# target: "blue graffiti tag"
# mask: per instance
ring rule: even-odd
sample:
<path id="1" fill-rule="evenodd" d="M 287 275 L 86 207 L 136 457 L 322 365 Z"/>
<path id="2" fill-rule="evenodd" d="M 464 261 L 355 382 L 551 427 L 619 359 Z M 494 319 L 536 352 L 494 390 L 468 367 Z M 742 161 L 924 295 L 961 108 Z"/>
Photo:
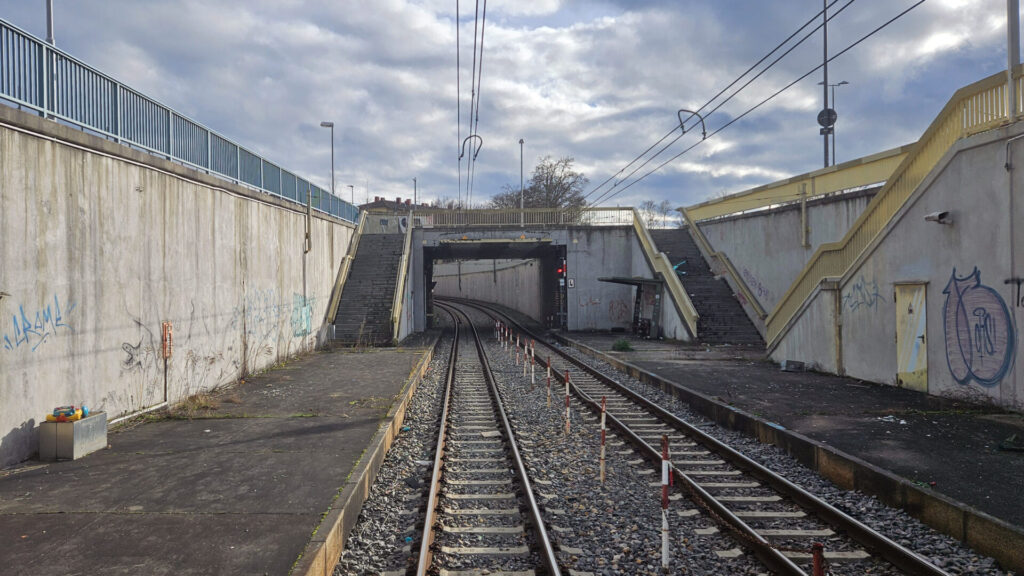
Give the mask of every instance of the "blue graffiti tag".
<path id="1" fill-rule="evenodd" d="M 1008 307 L 1002 297 L 991 287 L 981 284 L 979 271 L 976 266 L 972 273 L 964 277 L 957 277 L 955 267 L 943 292 L 946 296 L 944 307 L 944 328 L 947 363 L 952 376 L 957 383 L 963 385 L 969 384 L 972 380 L 983 386 L 994 386 L 1000 382 L 1014 363 L 1016 332 Z"/>
<path id="2" fill-rule="evenodd" d="M 311 333 L 312 321 L 312 308 L 315 302 L 315 297 L 304 298 L 302 294 L 293 293 L 293 305 L 291 315 L 290 322 L 294 337 L 304 337 Z"/>
<path id="3" fill-rule="evenodd" d="M 11 316 L 12 331 L 3 335 L 3 347 L 7 350 L 14 350 L 24 345 L 30 346 L 33 352 L 52 335 L 56 334 L 59 328 L 66 328 L 69 332 L 74 332 L 73 328 L 65 322 L 65 317 L 71 313 L 76 307 L 75 303 L 70 304 L 66 310 L 62 310 L 58 295 L 54 295 L 52 303 L 38 309 L 31 313 L 26 313 L 23 305 L 18 305 L 18 312 Z"/>
<path id="4" fill-rule="evenodd" d="M 850 291 L 843 297 L 843 304 L 852 311 L 855 311 L 862 307 L 875 308 L 878 302 L 884 300 L 879 291 L 879 287 L 876 280 L 866 281 L 862 274 L 859 279 L 850 287 Z"/>

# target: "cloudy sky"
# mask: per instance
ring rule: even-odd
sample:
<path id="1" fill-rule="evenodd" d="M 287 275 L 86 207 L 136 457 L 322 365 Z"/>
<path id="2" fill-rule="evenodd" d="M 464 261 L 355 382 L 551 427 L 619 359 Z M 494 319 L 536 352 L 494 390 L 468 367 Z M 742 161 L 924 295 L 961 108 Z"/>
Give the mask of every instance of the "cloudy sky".
<path id="1" fill-rule="evenodd" d="M 455 0 L 246 0 L 54 0 L 56 45 L 119 80 L 326 187 L 330 179 L 330 139 L 320 121 L 335 121 L 337 190 L 345 200 L 354 184 L 357 203 L 376 195 L 410 197 L 416 176 L 422 199 L 459 196 L 459 150 L 467 129 L 476 1 L 460 0 L 457 44 Z M 820 0 L 492 0 L 487 1 L 478 130 L 484 143 L 475 166 L 473 200 L 482 202 L 508 184 L 518 187 L 521 137 L 527 174 L 540 156 L 571 156 L 590 179 L 589 192 L 678 125 L 677 109 L 697 109 L 823 8 Z M 990 0 L 929 0 L 829 64 L 829 82 L 849 81 L 837 90 L 837 158 L 840 162 L 915 141 L 957 88 L 1005 68 L 1005 2 Z M 603 205 L 634 205 L 646 199 L 685 205 L 822 167 L 824 153 L 815 118 L 822 104 L 820 70 L 630 188 L 631 177 Z M 820 30 L 706 120 L 712 132 L 822 62 Z M 830 13 L 849 3 L 829 24 L 829 53 L 835 54 L 913 4 L 917 0 L 838 0 Z M 0 18 L 45 38 L 45 0 L 0 0 Z M 636 177 L 700 140 L 697 130 L 689 131 Z M 461 63 L 461 98 L 457 97 L 457 57 Z"/>

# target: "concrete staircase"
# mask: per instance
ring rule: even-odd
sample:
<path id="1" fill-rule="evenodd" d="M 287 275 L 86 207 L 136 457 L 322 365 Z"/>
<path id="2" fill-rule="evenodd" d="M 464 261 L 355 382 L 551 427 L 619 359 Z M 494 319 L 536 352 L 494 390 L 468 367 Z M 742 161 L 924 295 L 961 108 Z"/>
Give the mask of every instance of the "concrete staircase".
<path id="1" fill-rule="evenodd" d="M 700 317 L 698 323 L 698 337 L 701 342 L 712 344 L 764 345 L 764 341 L 724 279 L 716 279 L 687 229 L 677 229 L 649 230 L 658 250 L 665 253 L 674 266 L 685 260 L 685 264 L 679 265 L 677 270 L 686 273 L 680 278 Z"/>
<path id="2" fill-rule="evenodd" d="M 356 255 L 343 290 L 335 320 L 335 343 L 344 346 L 367 346 L 391 344 L 393 327 L 391 317 L 394 294 L 404 241 L 404 234 L 364 234 L 360 239 Z"/>

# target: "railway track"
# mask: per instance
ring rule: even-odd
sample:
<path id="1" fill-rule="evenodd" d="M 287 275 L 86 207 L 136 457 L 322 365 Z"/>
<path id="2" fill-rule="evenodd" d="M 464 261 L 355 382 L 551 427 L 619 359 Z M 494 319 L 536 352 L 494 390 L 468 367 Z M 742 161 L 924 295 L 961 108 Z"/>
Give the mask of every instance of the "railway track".
<path id="1" fill-rule="evenodd" d="M 499 573 L 523 576 L 538 574 L 557 576 L 561 573 L 501 398 L 494 383 L 488 360 L 476 329 L 461 312 L 451 307 L 439 305 L 451 318 L 455 328 L 430 485 L 416 572 L 418 576 L 432 574 L 447 576 Z"/>
<path id="2" fill-rule="evenodd" d="M 568 370 L 571 391 L 577 402 L 600 414 L 603 397 L 607 405 L 606 421 L 645 458 L 660 468 L 662 453 L 662 437 L 668 437 L 671 475 L 676 489 L 680 490 L 723 530 L 730 532 L 741 547 L 751 552 L 774 574 L 824 574 L 830 563 L 838 573 L 891 573 L 937 576 L 948 574 L 919 556 L 681 419 L 657 404 L 561 351 L 499 311 L 478 303 L 448 301 L 453 306 L 475 309 L 508 326 L 521 342 L 535 341 L 537 358 L 550 358 L 553 376 L 563 384 Z"/>

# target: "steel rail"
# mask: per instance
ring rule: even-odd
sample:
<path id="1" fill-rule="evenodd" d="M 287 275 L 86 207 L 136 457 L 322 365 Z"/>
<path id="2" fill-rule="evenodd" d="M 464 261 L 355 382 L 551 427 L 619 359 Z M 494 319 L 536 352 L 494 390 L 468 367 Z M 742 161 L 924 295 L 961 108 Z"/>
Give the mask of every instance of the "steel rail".
<path id="1" fill-rule="evenodd" d="M 540 549 L 539 556 L 549 576 L 562 576 L 553 546 L 547 532 L 540 509 L 535 497 L 525 464 L 519 451 L 513 429 L 509 420 L 500 394 L 495 381 L 483 343 L 473 322 L 464 311 L 438 303 L 438 307 L 450 315 L 457 326 L 464 321 L 458 318 L 458 314 L 462 315 L 472 334 L 484 377 L 495 403 L 495 407 L 503 427 L 522 494 L 526 502 L 529 522 L 533 525 L 536 544 Z M 417 569 L 417 576 L 426 576 L 431 563 L 432 553 L 430 547 L 433 542 L 433 525 L 436 520 L 436 503 L 440 488 L 440 480 L 451 393 L 454 382 L 458 338 L 456 337 L 453 346 L 452 362 L 450 363 L 438 444 L 436 451 L 427 515 L 425 519 L 424 532 Z"/>
<path id="2" fill-rule="evenodd" d="M 949 574 L 915 553 L 869 527 L 807 491 L 713 437 L 686 422 L 654 402 L 555 347 L 549 342 L 502 312 L 478 303 L 464 300 L 460 302 L 494 316 L 498 316 L 603 384 L 626 396 L 670 426 L 692 437 L 736 466 L 769 485 L 773 489 L 814 513 L 818 518 L 847 533 L 850 538 L 881 558 L 903 571 L 916 576 L 949 576 Z M 673 466 L 674 475 L 718 514 L 720 509 L 727 511 L 722 517 L 742 533 L 753 537 L 754 541 L 770 548 L 769 543 L 699 486 L 683 472 Z M 633 442 L 640 442 L 648 458 L 660 460 L 660 451 L 649 445 L 611 414 L 606 417 Z M 784 573 L 805 574 L 802 570 L 776 550 L 771 548 L 769 568 L 780 570 L 788 564 L 798 571 Z M 600 404 L 570 381 L 573 391 L 592 410 L 600 412 Z M 786 559 L 779 568 L 773 567 L 778 557 Z M 760 559 L 761 553 L 755 548 L 755 553 Z"/>
<path id="3" fill-rule="evenodd" d="M 420 576 L 425 576 L 432 560 L 432 546 L 434 538 L 434 526 L 436 518 L 436 508 L 440 492 L 441 466 L 443 460 L 451 395 L 458 355 L 459 330 L 460 322 L 454 313 L 446 309 L 452 319 L 454 333 L 449 358 L 438 436 L 435 452 L 431 482 L 428 493 L 428 502 L 424 522 L 424 526 L 416 574 Z"/>

